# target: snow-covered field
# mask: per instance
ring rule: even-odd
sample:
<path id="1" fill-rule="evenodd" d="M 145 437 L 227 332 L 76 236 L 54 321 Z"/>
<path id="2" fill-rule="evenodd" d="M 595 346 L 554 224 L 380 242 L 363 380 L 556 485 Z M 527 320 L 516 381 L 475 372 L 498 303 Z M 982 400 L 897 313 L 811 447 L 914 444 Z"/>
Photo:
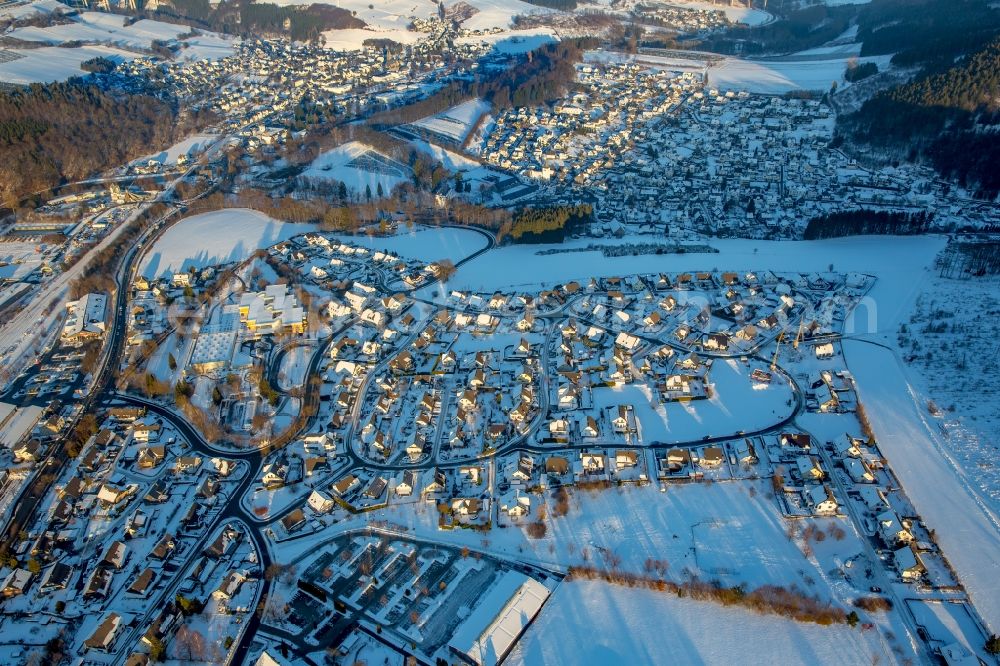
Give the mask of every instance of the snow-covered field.
<path id="1" fill-rule="evenodd" d="M 410 171 L 408 167 L 378 152 L 373 148 L 360 142 L 352 141 L 339 146 L 318 156 L 302 175 L 305 178 L 321 180 L 334 180 L 345 183 L 348 191 L 359 197 L 365 195 L 367 187 L 371 190 L 372 197 L 376 195 L 380 184 L 385 194 L 390 193 L 395 186 L 410 179 Z"/>
<path id="2" fill-rule="evenodd" d="M 180 40 L 181 50 L 177 56 L 178 60 L 190 61 L 197 60 L 217 60 L 234 54 L 233 38 L 216 33 L 202 32 L 199 35 Z"/>
<path id="3" fill-rule="evenodd" d="M 709 244 L 720 251 L 716 254 L 646 255 L 634 257 L 606 257 L 598 251 L 568 252 L 545 255 L 537 252 L 552 249 L 583 248 L 593 244 L 613 245 L 634 242 L 638 239 L 610 240 L 581 239 L 568 241 L 561 245 L 511 245 L 495 249 L 462 266 L 449 283 L 450 288 L 491 292 L 509 286 L 551 285 L 571 280 L 629 274 L 719 269 L 724 270 L 762 270 L 811 272 L 826 269 L 832 263 L 836 272 L 877 272 L 880 277 L 872 296 L 885 295 L 878 300 L 878 317 L 891 316 L 897 321 L 908 304 L 897 299 L 900 292 L 916 295 L 911 270 L 930 264 L 945 242 L 941 237 L 856 237 L 829 240 L 793 242 L 715 239 Z M 510 266 L 518 266 L 517 272 L 510 271 Z"/>
<path id="4" fill-rule="evenodd" d="M 411 230 L 403 229 L 397 234 L 389 237 L 372 237 L 364 235 L 352 236 L 340 236 L 342 241 L 374 250 L 385 250 L 404 257 L 430 262 L 442 259 L 448 259 L 457 262 L 485 247 L 487 243 L 486 238 L 480 233 L 463 229 L 449 227 L 437 229 L 419 227 Z"/>
<path id="5" fill-rule="evenodd" d="M 438 5 L 428 0 L 380 0 L 374 3 L 367 0 L 321 0 L 352 12 L 356 17 L 364 21 L 370 28 L 381 31 L 406 31 L 413 18 L 427 19 L 438 16 Z M 471 30 L 485 30 L 510 27 L 514 16 L 531 14 L 550 11 L 518 0 L 461 0 L 476 10 L 473 16 L 462 23 L 462 27 Z M 315 0 L 277 0 L 276 5 L 311 5 Z M 453 0 L 442 2 L 449 9 L 459 3 Z M 330 35 L 334 30 L 325 34 Z"/>
<path id="6" fill-rule="evenodd" d="M 11 4 L 0 8 L 0 18 L 5 19 L 18 20 L 37 15 L 45 15 L 69 11 L 69 7 L 57 0 L 35 0 L 29 3 Z"/>
<path id="7" fill-rule="evenodd" d="M 104 42 L 136 48 L 149 48 L 153 40 L 172 40 L 190 30 L 185 26 L 145 19 L 140 20 L 129 26 L 125 26 L 126 17 L 121 15 L 93 12 L 84 12 L 74 18 L 74 22 L 46 27 L 29 26 L 15 29 L 9 35 L 20 40 L 46 42 L 54 44 L 77 40 L 91 42 Z"/>
<path id="8" fill-rule="evenodd" d="M 193 216 L 175 224 L 160 237 L 149 250 L 141 265 L 140 273 L 147 278 L 162 277 L 186 270 L 192 266 L 198 268 L 223 263 L 241 261 L 249 257 L 253 252 L 315 228 L 313 225 L 284 223 L 273 219 L 259 212 L 246 209 L 225 209 Z"/>
<path id="9" fill-rule="evenodd" d="M 827 91 L 835 81 L 839 86 L 845 82 L 843 77 L 849 59 L 854 58 L 854 54 L 837 52 L 826 59 L 817 59 L 815 54 L 799 59 L 756 61 L 728 58 L 708 69 L 708 86 L 723 90 L 745 90 L 750 92 L 766 94 L 779 94 L 795 90 L 808 90 Z M 864 58 L 860 62 L 875 61 L 884 69 L 886 58 Z"/>
<path id="10" fill-rule="evenodd" d="M 941 414 L 934 421 L 942 433 L 953 456 L 964 468 L 978 470 L 975 479 L 977 489 L 996 511 L 1000 511 L 1000 466 L 997 461 L 1000 450 L 1000 412 L 997 401 L 1000 396 L 1000 359 L 995 352 L 1000 331 L 1000 279 L 987 277 L 966 279 L 952 279 L 928 276 L 914 305 L 912 315 L 900 323 L 897 339 L 901 356 L 907 360 L 909 381 L 924 389 Z"/>
<path id="11" fill-rule="evenodd" d="M 196 155 L 211 145 L 219 136 L 208 134 L 197 134 L 183 140 L 161 152 L 148 155 L 134 161 L 138 164 L 144 164 L 153 161 L 166 165 L 176 165 L 180 155 L 190 157 Z"/>
<path id="12" fill-rule="evenodd" d="M 681 484 L 672 485 L 662 493 L 656 484 L 618 487 L 595 491 L 573 490 L 567 515 L 555 516 L 549 510 L 547 535 L 530 539 L 520 527 L 492 531 L 488 536 L 469 530 L 441 531 L 437 525 L 437 512 L 433 503 L 392 503 L 375 517 L 403 528 L 415 536 L 456 545 L 464 545 L 559 569 L 572 565 L 610 568 L 613 562 L 620 571 L 642 575 L 645 571 L 649 559 L 667 562 L 666 579 L 680 581 L 694 575 L 703 580 L 717 580 L 726 585 L 746 584 L 749 590 L 763 585 L 796 586 L 824 600 L 834 600 L 839 594 L 856 594 L 837 572 L 831 576 L 826 573 L 842 564 L 844 553 L 859 553 L 862 547 L 854 531 L 846 533 L 843 541 L 826 540 L 840 555 L 817 551 L 815 556 L 807 560 L 797 540 L 789 539 L 787 523 L 772 496 L 768 480 Z M 305 539 L 284 546 L 278 555 L 288 562 L 317 545 Z M 342 530 L 356 529 L 368 519 L 364 516 L 343 520 Z M 826 529 L 828 521 L 817 521 L 818 528 Z M 316 539 L 332 537 L 328 530 Z M 533 513 L 539 500 L 532 499 Z"/>
<path id="13" fill-rule="evenodd" d="M 367 0 L 339 0 L 335 2 L 326 2 L 350 11 L 369 26 L 381 30 L 397 30 L 406 31 L 413 17 L 422 18 L 428 18 L 437 14 L 437 5 L 428 0 L 380 0 L 374 3 Z M 285 6 L 292 5 L 305 5 L 312 4 L 314 0 L 277 0 L 276 4 Z"/>
<path id="14" fill-rule="evenodd" d="M 9 36 L 26 41 L 60 44 L 72 41 L 118 46 L 128 49 L 149 49 L 154 40 L 171 41 L 192 31 L 188 26 L 146 19 L 142 19 L 130 25 L 126 25 L 127 16 L 100 12 L 83 12 L 73 18 L 73 22 L 45 27 L 26 26 L 10 31 Z M 213 33 L 203 33 L 182 41 L 183 47 L 178 57 L 186 60 L 224 57 L 233 53 L 232 39 Z M 95 56 L 80 57 L 81 61 Z"/>
<path id="15" fill-rule="evenodd" d="M 726 664 L 775 664 L 851 665 L 896 662 L 894 655 L 886 651 L 874 631 L 865 633 L 842 625 L 828 627 L 799 623 L 782 618 L 758 615 L 736 608 L 723 608 L 707 602 L 684 599 L 650 590 L 625 588 L 598 581 L 569 581 L 560 585 L 510 655 L 506 664 L 573 664 L 580 666 L 647 663 Z M 576 640 L 562 640 L 558 637 L 572 637 Z"/>
<path id="16" fill-rule="evenodd" d="M 398 28 L 375 30 L 368 28 L 351 28 L 353 29 L 330 30 L 323 33 L 326 48 L 345 51 L 359 50 L 364 48 L 364 41 L 371 39 L 388 39 L 406 45 L 412 45 L 427 37 L 425 33 L 416 32 Z"/>
<path id="17" fill-rule="evenodd" d="M 468 101 L 450 108 L 439 114 L 421 119 L 413 123 L 413 125 L 442 136 L 458 143 L 463 142 L 479 118 L 490 109 L 489 103 L 483 100 L 477 99 Z"/>
<path id="18" fill-rule="evenodd" d="M 3 53 L 19 56 L 14 59 L 0 61 L 0 81 L 17 84 L 45 83 L 64 80 L 74 76 L 81 76 L 87 73 L 80 68 L 80 63 L 98 57 L 103 57 L 116 62 L 121 62 L 137 58 L 136 54 L 110 47 L 99 45 L 90 45 L 77 48 L 46 47 L 34 49 L 3 49 Z"/>
<path id="19" fill-rule="evenodd" d="M 488 30 L 495 27 L 506 28 L 511 27 L 514 16 L 544 13 L 551 11 L 544 8 L 518 0 L 462 0 L 477 10 L 473 16 L 462 23 L 462 27 L 471 30 Z"/>

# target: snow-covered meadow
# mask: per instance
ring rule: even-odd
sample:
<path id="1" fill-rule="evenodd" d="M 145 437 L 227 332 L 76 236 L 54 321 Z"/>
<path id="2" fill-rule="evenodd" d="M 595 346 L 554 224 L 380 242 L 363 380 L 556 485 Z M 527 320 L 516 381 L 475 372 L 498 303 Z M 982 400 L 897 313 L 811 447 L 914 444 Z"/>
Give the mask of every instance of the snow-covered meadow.
<path id="1" fill-rule="evenodd" d="M 449 283 L 450 288 L 490 292 L 508 287 L 550 286 L 567 281 L 629 274 L 705 270 L 725 270 L 748 271 L 762 270 L 806 272 L 825 271 L 831 264 L 837 272 L 877 273 L 879 278 L 871 298 L 878 302 L 878 317 L 890 317 L 893 323 L 901 317 L 899 295 L 914 292 L 912 273 L 915 268 L 929 266 L 945 241 L 939 237 L 899 237 L 887 242 L 884 237 L 862 237 L 796 242 L 714 239 L 709 244 L 719 252 L 607 257 L 597 250 L 586 250 L 587 246 L 621 245 L 649 239 L 632 237 L 620 240 L 591 238 L 571 240 L 559 245 L 509 245 L 491 251 L 462 266 Z M 553 250 L 575 250 L 569 252 L 545 253 Z"/>
<path id="2" fill-rule="evenodd" d="M 87 73 L 79 67 L 81 63 L 94 58 L 101 57 L 117 62 L 122 62 L 135 59 L 138 55 L 117 48 L 100 45 L 89 45 L 76 48 L 45 47 L 30 49 L 4 49 L 6 56 L 0 63 L 0 81 L 20 85 L 27 85 L 33 83 L 46 83 L 64 80 L 74 76 L 82 76 Z"/>
<path id="3" fill-rule="evenodd" d="M 457 262 L 482 249 L 487 243 L 486 237 L 477 232 L 453 227 L 439 228 L 416 227 L 411 229 L 401 228 L 397 234 L 387 237 L 360 235 L 343 235 L 338 237 L 344 242 L 374 250 L 383 250 L 405 257 L 430 262 L 446 259 Z"/>
<path id="4" fill-rule="evenodd" d="M 561 663 L 589 666 L 623 663 L 662 663 L 666 654 L 670 663 L 707 664 L 755 664 L 794 663 L 830 666 L 897 662 L 897 657 L 887 650 L 874 632 L 863 633 L 844 625 L 827 627 L 799 623 L 782 618 L 755 615 L 744 611 L 648 590 L 624 588 L 597 581 L 570 581 L 560 585 L 505 662 L 518 665 Z M 559 640 L 558 637 L 574 637 L 578 640 Z"/>
<path id="5" fill-rule="evenodd" d="M 259 212 L 247 209 L 234 208 L 221 210 L 192 216 L 170 227 L 150 248 L 140 267 L 140 274 L 148 278 L 167 277 L 176 272 L 184 271 L 193 266 L 198 269 L 217 264 L 242 261 L 250 257 L 256 250 L 265 248 L 296 235 L 315 229 L 313 225 L 285 223 L 275 220 Z"/>
<path id="6" fill-rule="evenodd" d="M 861 62 L 875 61 L 882 70 L 888 62 L 888 57 L 864 58 L 858 59 L 854 53 L 832 53 L 824 57 L 804 56 L 799 59 L 752 60 L 725 57 L 722 62 L 707 69 L 707 82 L 710 87 L 722 90 L 744 91 L 766 94 L 780 94 L 796 90 L 827 91 L 835 82 L 838 86 L 845 84 L 844 75 L 849 60 L 855 59 Z"/>

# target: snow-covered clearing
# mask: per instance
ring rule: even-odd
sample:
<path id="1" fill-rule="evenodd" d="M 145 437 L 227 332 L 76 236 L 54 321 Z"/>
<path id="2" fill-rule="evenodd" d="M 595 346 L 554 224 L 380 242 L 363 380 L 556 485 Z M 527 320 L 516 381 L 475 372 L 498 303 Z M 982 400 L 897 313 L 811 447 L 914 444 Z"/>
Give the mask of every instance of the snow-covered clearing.
<path id="1" fill-rule="evenodd" d="M 21 85 L 59 81 L 87 74 L 79 67 L 82 62 L 98 57 L 103 57 L 116 62 L 136 59 L 137 54 L 110 47 L 98 45 L 91 45 L 74 48 L 46 47 L 34 49 L 2 49 L 7 58 L 0 59 L 0 81 Z"/>
<path id="2" fill-rule="evenodd" d="M 945 243 L 941 237 L 859 237 L 814 241 L 789 242 L 724 239 L 714 239 L 709 243 L 720 253 L 606 257 L 598 251 L 562 252 L 554 254 L 537 254 L 541 251 L 556 249 L 579 249 L 594 245 L 620 245 L 643 240 L 636 237 L 614 240 L 577 239 L 558 245 L 510 245 L 495 249 L 462 266 L 448 284 L 448 288 L 490 292 L 512 286 L 550 286 L 567 281 L 628 274 L 719 269 L 743 271 L 761 270 L 809 272 L 826 269 L 832 263 L 835 271 L 875 273 L 880 278 L 871 297 L 885 295 L 878 299 L 878 317 L 893 315 L 898 320 L 919 288 L 912 280 L 914 267 L 928 266 Z M 910 301 L 899 301 L 900 293 L 912 295 Z M 517 272 L 510 271 L 510 266 L 518 266 Z"/>
<path id="3" fill-rule="evenodd" d="M 390 193 L 395 186 L 408 180 L 410 176 L 410 169 L 405 165 L 395 161 L 364 143 L 351 141 L 319 155 L 301 177 L 320 180 L 335 180 L 344 183 L 349 192 L 357 196 L 364 196 L 369 188 L 374 197 L 380 184 L 385 194 Z"/>
<path id="4" fill-rule="evenodd" d="M 772 664 L 776 662 L 825 665 L 841 664 L 894 663 L 896 658 L 885 651 L 875 632 L 862 633 L 845 625 L 823 626 L 801 623 L 778 617 L 757 615 L 737 608 L 724 608 L 707 602 L 684 599 L 651 590 L 625 588 L 598 581 L 569 581 L 560 585 L 511 653 L 506 664 L 575 664 L 579 666 L 633 663 L 665 663 L 665 654 L 669 663 L 708 664 Z"/>
<path id="5" fill-rule="evenodd" d="M 325 41 L 325 47 L 334 50 L 349 51 L 360 50 L 364 48 L 364 41 L 374 39 L 388 39 L 404 45 L 412 45 L 426 38 L 427 34 L 399 28 L 378 30 L 367 28 L 349 28 L 351 29 L 330 30 L 325 32 L 321 35 Z"/>
<path id="6" fill-rule="evenodd" d="M 827 91 L 835 81 L 839 85 L 843 84 L 848 60 L 855 57 L 852 53 L 837 53 L 833 57 L 822 59 L 806 56 L 802 59 L 756 61 L 728 58 L 708 69 L 708 86 L 722 90 L 745 90 L 750 92 L 766 94 L 780 94 L 795 90 L 806 90 Z M 860 59 L 859 62 L 875 61 L 881 69 L 885 67 L 887 59 L 882 57 Z"/>
<path id="7" fill-rule="evenodd" d="M 469 30 L 489 30 L 496 27 L 503 28 L 511 27 L 514 17 L 518 15 L 527 15 L 551 12 L 550 10 L 518 0 L 460 0 L 470 5 L 478 11 L 470 18 L 462 22 L 462 27 Z"/>
<path id="8" fill-rule="evenodd" d="M 464 229 L 450 227 L 437 229 L 422 227 L 411 229 L 401 228 L 397 235 L 389 236 L 346 235 L 338 237 L 344 242 L 376 250 L 384 250 L 405 257 L 430 262 L 448 258 L 456 263 L 486 246 L 487 240 L 483 235 L 477 232 Z"/>
<path id="9" fill-rule="evenodd" d="M 791 60 L 796 59 L 800 60 L 809 57 L 815 57 L 818 59 L 829 59 L 829 56 L 842 56 L 851 57 L 860 55 L 862 44 L 859 42 L 845 42 L 847 43 L 830 44 L 826 46 L 818 47 L 801 51 L 784 58 Z M 776 58 L 773 60 L 780 60 Z"/>
<path id="10" fill-rule="evenodd" d="M 282 360 L 278 376 L 279 389 L 290 390 L 303 385 L 311 356 L 314 350 L 311 346 L 297 345 L 287 350 Z"/>
<path id="11" fill-rule="evenodd" d="M 144 164 L 153 161 L 166 165 L 176 165 L 180 156 L 190 157 L 196 155 L 213 144 L 218 139 L 218 135 L 208 134 L 197 134 L 183 140 L 161 152 L 148 155 L 135 161 L 138 164 Z"/>
<path id="12" fill-rule="evenodd" d="M 236 208 L 216 211 L 193 216 L 180 221 L 167 230 L 152 246 L 141 264 L 140 273 L 147 278 L 166 277 L 194 266 L 199 269 L 207 266 L 245 260 L 255 251 L 316 228 L 312 225 L 284 223 L 273 219 L 259 212 L 247 209 Z"/>
<path id="13" fill-rule="evenodd" d="M 479 162 L 471 158 L 420 139 L 414 139 L 411 142 L 415 147 L 443 165 L 447 169 L 451 171 L 465 171 L 482 168 Z"/>

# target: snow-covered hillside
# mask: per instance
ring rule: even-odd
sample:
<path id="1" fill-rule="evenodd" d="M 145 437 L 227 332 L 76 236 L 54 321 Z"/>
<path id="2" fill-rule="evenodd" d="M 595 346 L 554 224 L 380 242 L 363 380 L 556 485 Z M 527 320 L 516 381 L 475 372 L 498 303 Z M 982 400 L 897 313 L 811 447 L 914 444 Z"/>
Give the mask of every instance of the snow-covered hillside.
<path id="1" fill-rule="evenodd" d="M 301 175 L 305 178 L 319 180 L 334 180 L 344 183 L 349 192 L 357 196 L 364 196 L 368 190 L 374 197 L 380 186 L 386 195 L 397 185 L 408 180 L 410 176 L 409 168 L 361 142 L 353 141 L 337 147 L 318 156 L 306 171 Z"/>

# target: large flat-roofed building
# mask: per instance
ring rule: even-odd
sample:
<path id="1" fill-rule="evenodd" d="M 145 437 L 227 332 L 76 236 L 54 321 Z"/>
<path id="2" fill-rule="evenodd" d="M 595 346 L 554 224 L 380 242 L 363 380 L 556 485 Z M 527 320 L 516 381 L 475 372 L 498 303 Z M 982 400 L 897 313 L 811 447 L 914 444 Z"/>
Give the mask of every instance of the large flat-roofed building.
<path id="1" fill-rule="evenodd" d="M 306 319 L 305 312 L 287 284 L 268 285 L 263 292 L 243 293 L 239 306 L 240 319 L 245 325 L 250 335 L 257 337 L 270 334 L 287 332 L 299 334 L 305 330 Z"/>
<path id="2" fill-rule="evenodd" d="M 0 446 L 12 449 L 26 437 L 30 434 L 42 416 L 44 411 L 43 407 L 31 405 L 23 407 L 16 407 L 8 403 L 0 403 Z"/>
<path id="3" fill-rule="evenodd" d="M 105 320 L 107 305 L 107 295 L 100 293 L 90 293 L 75 301 L 67 303 L 68 315 L 62 333 L 63 340 L 81 340 L 101 337 L 105 331 Z"/>
<path id="4" fill-rule="evenodd" d="M 550 594 L 549 590 L 535 579 L 516 571 L 510 570 L 502 575 L 481 598 L 480 602 L 458 628 L 449 644 L 449 648 L 463 660 L 475 666 L 495 666 L 503 661 L 527 627 L 533 620 Z"/>
<path id="5" fill-rule="evenodd" d="M 228 368 L 231 362 L 238 333 L 239 321 L 239 314 L 234 310 L 224 312 L 219 320 L 202 328 L 197 339 L 189 361 L 189 365 L 193 371 L 200 374 Z"/>

